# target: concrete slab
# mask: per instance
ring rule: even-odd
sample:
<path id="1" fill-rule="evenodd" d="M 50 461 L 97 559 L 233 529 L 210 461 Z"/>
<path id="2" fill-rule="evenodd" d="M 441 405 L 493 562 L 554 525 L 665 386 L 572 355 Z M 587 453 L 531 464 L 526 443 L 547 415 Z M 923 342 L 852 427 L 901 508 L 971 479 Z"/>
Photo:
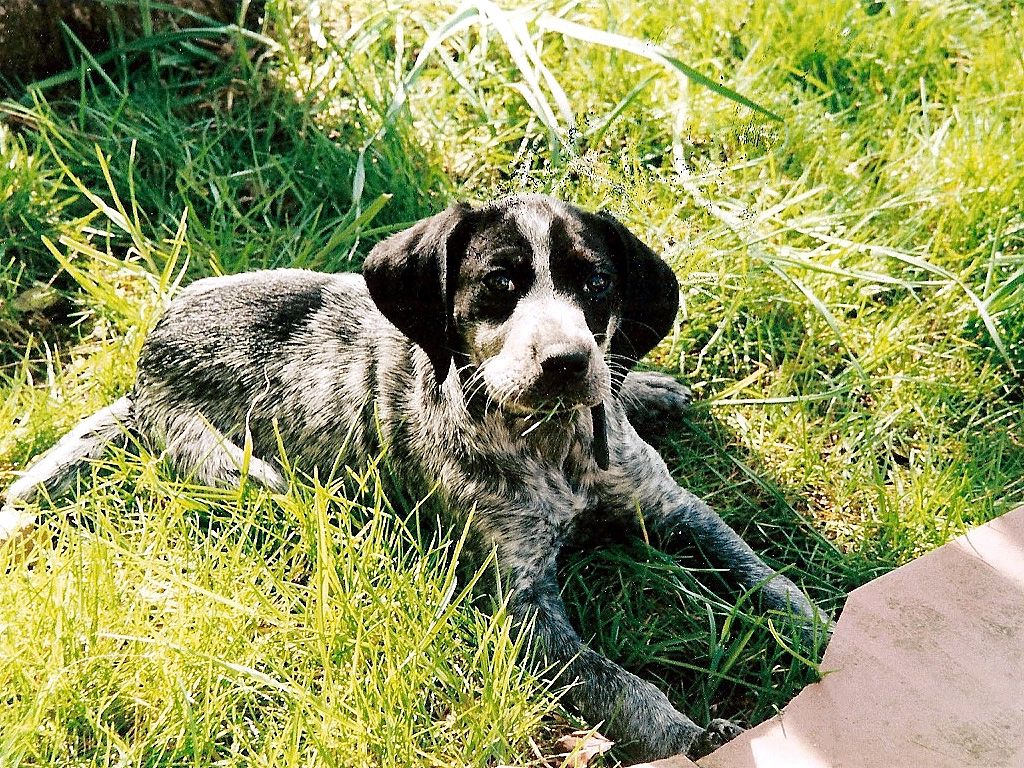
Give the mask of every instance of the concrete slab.
<path id="1" fill-rule="evenodd" d="M 662 759 L 651 763 L 644 763 L 632 765 L 628 768 L 700 768 L 697 764 L 682 755 Z"/>
<path id="2" fill-rule="evenodd" d="M 851 593 L 822 661 L 823 680 L 802 691 L 780 714 L 698 761 L 699 768 L 965 768 L 1020 768 L 1024 761 L 1024 514 L 1024 507 L 985 525 Z"/>

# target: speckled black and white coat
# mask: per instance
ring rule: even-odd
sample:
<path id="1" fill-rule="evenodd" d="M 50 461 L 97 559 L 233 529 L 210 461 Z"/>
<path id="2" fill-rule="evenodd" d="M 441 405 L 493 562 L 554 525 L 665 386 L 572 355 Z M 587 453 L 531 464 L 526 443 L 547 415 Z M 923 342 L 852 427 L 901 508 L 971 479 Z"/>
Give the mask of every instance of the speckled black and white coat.
<path id="1" fill-rule="evenodd" d="M 817 613 L 796 586 L 770 569 L 708 506 L 676 483 L 656 451 L 637 435 L 632 422 L 654 419 L 687 401 L 687 390 L 666 375 L 626 373 L 670 329 L 678 307 L 678 287 L 671 269 L 616 220 L 540 196 L 514 196 L 480 208 L 457 205 L 377 245 L 359 275 L 279 270 L 200 280 L 182 291 L 145 341 L 132 393 L 77 427 L 8 490 L 8 505 L 29 503 L 42 487 L 53 493 L 68 485 L 76 467 L 129 429 L 150 449 L 162 451 L 176 471 L 199 482 L 225 487 L 250 480 L 281 491 L 287 487 L 278 445 L 299 470 L 329 477 L 342 465 L 376 456 L 386 447 L 392 468 L 415 494 L 435 490 L 455 526 L 473 510 L 471 529 L 477 549 L 495 552 L 515 620 L 533 633 L 529 645 L 545 668 L 560 669 L 569 705 L 644 758 L 705 753 L 740 731 L 724 719 L 701 728 L 675 709 L 661 691 L 586 647 L 567 619 L 556 578 L 556 559 L 566 542 L 604 525 L 635 526 L 639 510 L 646 532 L 655 542 L 682 532 L 714 556 L 747 588 L 759 586 L 767 607 L 792 611 L 812 623 Z"/>

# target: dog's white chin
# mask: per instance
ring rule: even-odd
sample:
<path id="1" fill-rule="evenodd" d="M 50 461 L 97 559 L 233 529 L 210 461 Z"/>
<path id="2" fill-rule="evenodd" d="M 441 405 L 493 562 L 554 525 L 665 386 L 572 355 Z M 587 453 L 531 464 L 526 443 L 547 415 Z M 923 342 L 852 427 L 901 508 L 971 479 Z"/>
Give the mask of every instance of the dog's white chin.
<path id="1" fill-rule="evenodd" d="M 483 379 L 488 398 L 504 412 L 513 416 L 550 415 L 572 412 L 581 408 L 590 408 L 607 400 L 611 393 L 611 380 L 610 373 L 591 375 L 556 392 L 542 387 L 540 379 L 527 376 L 523 372 L 512 371 L 492 365 L 485 369 Z"/>
<path id="2" fill-rule="evenodd" d="M 593 407 L 605 401 L 608 396 L 608 392 L 595 391 L 581 396 L 557 398 L 543 398 L 533 399 L 528 397 L 521 397 L 515 398 L 503 397 L 498 393 L 491 393 L 492 400 L 497 403 L 502 411 L 514 416 L 547 415 L 555 415 Z"/>
<path id="3" fill-rule="evenodd" d="M 585 406 L 579 403 L 558 402 L 531 404 L 527 404 L 520 402 L 506 402 L 500 404 L 501 409 L 506 413 L 513 416 L 553 415 L 564 414 Z"/>

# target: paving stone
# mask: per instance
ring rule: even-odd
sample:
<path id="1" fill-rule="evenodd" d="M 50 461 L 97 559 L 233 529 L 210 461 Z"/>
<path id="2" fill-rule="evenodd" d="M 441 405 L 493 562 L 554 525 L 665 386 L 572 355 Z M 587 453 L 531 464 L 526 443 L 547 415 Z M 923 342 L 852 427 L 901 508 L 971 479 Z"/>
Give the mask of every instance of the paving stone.
<path id="1" fill-rule="evenodd" d="M 1019 768 L 1024 765 L 1024 511 L 1023 507 L 974 530 L 952 542 L 854 591 L 849 597 L 822 662 L 823 680 L 803 690 L 780 714 L 698 761 L 699 768 Z"/>

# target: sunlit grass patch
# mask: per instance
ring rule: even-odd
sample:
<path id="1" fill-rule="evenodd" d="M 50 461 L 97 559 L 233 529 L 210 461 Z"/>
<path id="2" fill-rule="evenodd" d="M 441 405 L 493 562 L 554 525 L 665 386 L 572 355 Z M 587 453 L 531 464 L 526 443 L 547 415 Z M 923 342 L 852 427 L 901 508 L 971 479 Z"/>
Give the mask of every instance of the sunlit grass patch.
<path id="1" fill-rule="evenodd" d="M 311 765 L 451 764 L 487 766 L 522 749 L 546 708 L 544 690 L 515 664 L 518 646 L 503 614 L 487 619 L 467 602 L 466 585 L 454 581 L 458 539 L 419 542 L 383 503 L 377 479 L 370 477 L 367 494 L 355 501 L 325 487 L 298 486 L 285 498 L 176 485 L 161 472 L 140 471 L 138 459 L 121 459 L 108 468 L 75 503 L 47 513 L 42 533 L 54 541 L 20 562 L 4 562 L 8 572 L 0 585 L 1 667 L 0 755 L 21 765 L 55 765 L 71 758 L 91 762 Z"/>

